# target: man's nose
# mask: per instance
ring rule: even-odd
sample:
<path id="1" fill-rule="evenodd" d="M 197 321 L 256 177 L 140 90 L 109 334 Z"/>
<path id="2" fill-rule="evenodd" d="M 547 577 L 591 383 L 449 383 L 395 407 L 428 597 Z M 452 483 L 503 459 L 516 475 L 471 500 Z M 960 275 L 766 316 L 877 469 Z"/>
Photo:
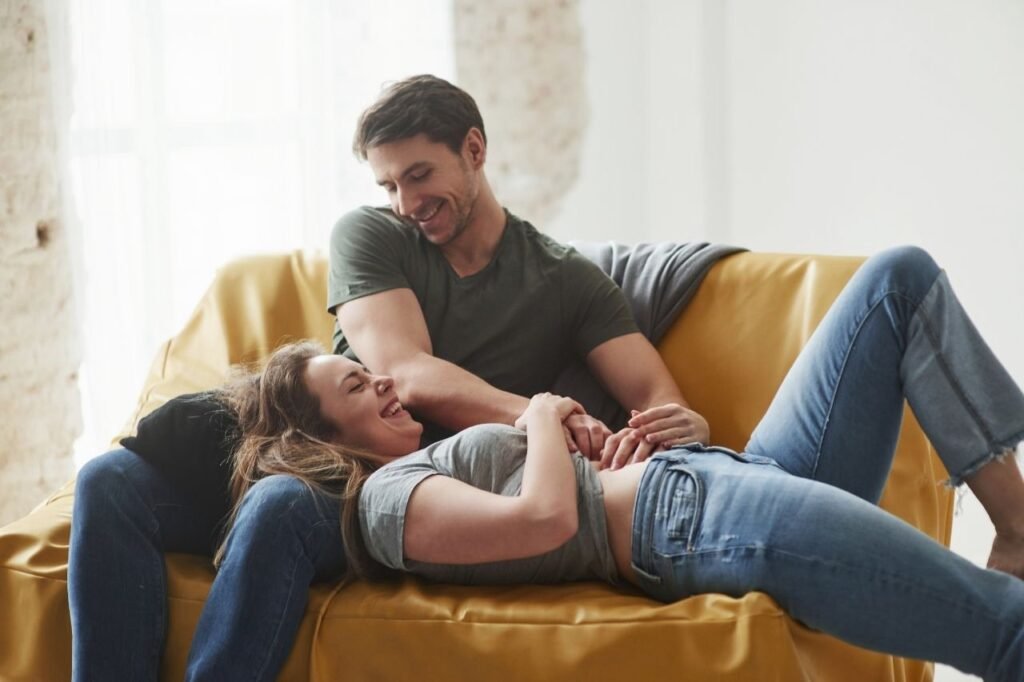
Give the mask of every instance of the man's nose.
<path id="1" fill-rule="evenodd" d="M 414 200 L 415 200 L 413 193 L 398 188 L 395 195 L 396 209 L 398 214 L 403 217 L 411 217 L 415 208 Z"/>

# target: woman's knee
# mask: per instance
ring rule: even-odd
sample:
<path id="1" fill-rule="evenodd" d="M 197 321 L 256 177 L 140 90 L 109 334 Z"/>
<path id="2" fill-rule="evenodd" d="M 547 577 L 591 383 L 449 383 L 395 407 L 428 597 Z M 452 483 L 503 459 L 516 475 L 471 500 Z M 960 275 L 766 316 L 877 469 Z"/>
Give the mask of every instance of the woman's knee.
<path id="1" fill-rule="evenodd" d="M 916 246 L 900 246 L 887 249 L 870 258 L 865 265 L 874 280 L 896 291 L 910 295 L 917 299 L 922 298 L 933 285 L 941 270 L 932 256 L 925 250 Z"/>

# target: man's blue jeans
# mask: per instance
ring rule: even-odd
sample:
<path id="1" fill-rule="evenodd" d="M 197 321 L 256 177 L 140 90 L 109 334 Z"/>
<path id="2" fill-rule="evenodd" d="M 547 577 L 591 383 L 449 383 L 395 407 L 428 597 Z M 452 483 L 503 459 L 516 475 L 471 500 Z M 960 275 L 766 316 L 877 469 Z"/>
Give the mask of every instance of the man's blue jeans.
<path id="1" fill-rule="evenodd" d="M 723 448 L 684 447 L 656 455 L 646 469 L 636 501 L 632 561 L 646 592 L 667 602 L 710 591 L 737 596 L 756 590 L 768 593 L 796 620 L 861 646 L 909 657 L 943 662 L 990 680 L 1024 680 L 1024 580 L 977 567 L 876 506 L 890 468 L 906 397 L 955 483 L 1024 439 L 1024 395 L 993 356 L 968 319 L 933 260 L 920 249 L 900 247 L 870 258 L 846 287 L 794 365 L 742 455 Z"/>
<path id="2" fill-rule="evenodd" d="M 77 681 L 157 681 L 167 622 L 164 552 L 178 552 L 213 556 L 227 507 L 202 511 L 181 490 L 147 462 L 124 448 L 95 458 L 83 467 L 77 479 L 70 544 L 68 587 L 72 623 L 73 679 Z M 190 680 L 275 680 L 289 653 L 306 606 L 310 583 L 339 577 L 346 565 L 340 536 L 339 501 L 314 493 L 296 479 L 279 475 L 262 479 L 247 492 L 227 541 L 225 556 L 210 591 L 192 641 L 186 678 Z"/>

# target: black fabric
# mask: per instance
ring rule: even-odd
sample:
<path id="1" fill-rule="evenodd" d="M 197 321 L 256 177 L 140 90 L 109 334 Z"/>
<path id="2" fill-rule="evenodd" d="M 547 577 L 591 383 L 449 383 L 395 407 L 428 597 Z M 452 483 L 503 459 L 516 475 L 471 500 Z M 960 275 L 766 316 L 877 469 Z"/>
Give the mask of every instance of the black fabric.
<path id="1" fill-rule="evenodd" d="M 194 497 L 196 504 L 225 513 L 230 509 L 230 479 L 233 453 L 238 443 L 238 425 L 234 414 L 211 392 L 178 395 L 140 421 L 136 435 L 121 439 L 120 444 L 154 465 L 172 481 Z"/>

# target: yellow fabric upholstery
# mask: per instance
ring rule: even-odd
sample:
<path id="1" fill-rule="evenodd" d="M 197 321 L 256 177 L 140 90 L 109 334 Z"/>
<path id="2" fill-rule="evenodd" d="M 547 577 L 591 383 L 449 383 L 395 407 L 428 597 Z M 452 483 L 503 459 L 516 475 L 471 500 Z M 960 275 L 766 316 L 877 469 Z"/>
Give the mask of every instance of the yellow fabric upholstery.
<path id="1" fill-rule="evenodd" d="M 285 680 L 628 680 L 641 679 L 921 682 L 932 678 L 932 665 L 863 651 L 798 625 L 761 592 L 737 600 L 712 593 L 665 606 L 630 590 L 598 584 L 480 588 L 431 585 L 410 577 L 395 585 L 355 584 L 336 592 L 331 586 L 314 586 L 297 641 L 280 679 Z M 860 259 L 740 253 L 717 264 L 659 348 L 691 404 L 708 418 L 715 442 L 741 449 L 794 358 Z M 183 331 L 161 347 L 127 431 L 144 415 L 174 395 L 218 385 L 232 363 L 257 361 L 286 340 L 310 337 L 329 343 L 333 319 L 324 311 L 326 264 L 322 257 L 296 253 L 245 259 L 224 267 Z M 26 517 L 0 530 L 0 680 L 67 680 L 70 672 L 70 640 L 65 579 L 73 485 L 72 481 Z M 947 476 L 909 410 L 882 505 L 945 544 L 949 543 L 953 494 L 939 483 Z M 181 680 L 192 633 L 214 574 L 207 559 L 172 554 L 167 558 L 170 623 L 162 679 Z"/>

